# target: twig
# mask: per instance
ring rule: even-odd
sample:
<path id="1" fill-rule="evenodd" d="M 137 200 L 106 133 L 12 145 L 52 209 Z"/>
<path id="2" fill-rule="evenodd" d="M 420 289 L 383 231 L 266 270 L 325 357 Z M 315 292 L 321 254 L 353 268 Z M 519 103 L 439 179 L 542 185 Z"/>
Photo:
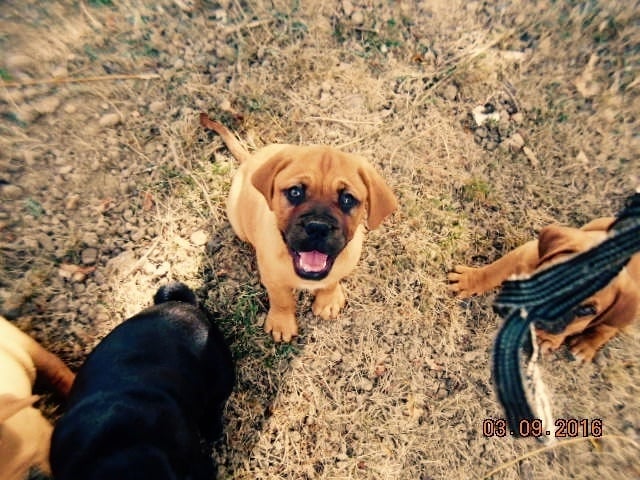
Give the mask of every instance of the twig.
<path id="1" fill-rule="evenodd" d="M 150 255 L 153 252 L 160 242 L 161 238 L 159 236 L 147 250 L 140 259 L 136 261 L 132 267 L 125 273 L 127 274 L 122 275 L 123 278 L 131 275 L 137 271 L 143 264 Z"/>
<path id="2" fill-rule="evenodd" d="M 488 479 L 497 473 L 518 463 L 524 460 L 544 452 L 557 448 L 579 443 L 586 441 L 593 441 L 595 437 L 581 437 L 557 443 L 536 449 L 505 463 L 486 473 L 479 478 L 482 480 Z M 636 448 L 640 449 L 640 445 L 633 440 L 627 437 L 619 435 L 603 435 L 596 440 L 613 439 L 622 440 L 631 444 Z"/>
<path id="3" fill-rule="evenodd" d="M 260 26 L 267 25 L 274 22 L 276 19 L 266 19 L 264 20 L 258 20 L 242 24 L 231 26 L 224 29 L 224 35 L 228 35 L 239 32 L 239 31 L 247 29 L 252 29 Z"/>
<path id="4" fill-rule="evenodd" d="M 346 125 L 351 124 L 373 125 L 377 125 L 381 123 L 380 121 L 362 121 L 343 119 L 329 117 L 315 116 L 309 116 L 299 122 L 323 121 L 335 123 L 341 123 Z"/>
<path id="5" fill-rule="evenodd" d="M 107 75 L 87 77 L 63 77 L 43 79 L 38 79 L 22 81 L 6 82 L 0 82 L 0 87 L 8 88 L 47 84 L 87 83 L 92 82 L 106 81 L 127 80 L 138 79 L 147 80 L 160 78 L 160 75 L 156 74 L 122 74 L 120 75 Z"/>

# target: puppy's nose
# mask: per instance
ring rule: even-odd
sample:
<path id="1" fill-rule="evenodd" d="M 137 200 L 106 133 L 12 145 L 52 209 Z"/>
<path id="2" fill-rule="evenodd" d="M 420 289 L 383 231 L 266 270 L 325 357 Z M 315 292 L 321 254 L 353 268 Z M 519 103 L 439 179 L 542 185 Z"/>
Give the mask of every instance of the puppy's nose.
<path id="1" fill-rule="evenodd" d="M 318 221 L 310 221 L 304 225 L 304 229 L 306 233 L 309 237 L 316 238 L 323 238 L 327 237 L 331 229 L 330 225 L 324 222 Z"/>

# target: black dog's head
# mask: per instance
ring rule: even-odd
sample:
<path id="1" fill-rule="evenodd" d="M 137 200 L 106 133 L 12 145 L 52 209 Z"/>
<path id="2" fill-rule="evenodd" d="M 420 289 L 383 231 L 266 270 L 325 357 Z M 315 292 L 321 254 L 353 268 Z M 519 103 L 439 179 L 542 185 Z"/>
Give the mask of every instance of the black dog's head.
<path id="1" fill-rule="evenodd" d="M 68 409 L 55 426 L 51 446 L 51 466 L 56 480 L 103 479 L 164 479 L 187 478 L 195 480 L 208 480 L 215 477 L 215 466 L 209 452 L 202 450 L 201 443 L 214 441 L 222 432 L 222 409 L 233 388 L 235 376 L 231 353 L 222 334 L 203 309 L 198 308 L 195 295 L 184 284 L 171 284 L 158 290 L 154 298 L 156 304 L 122 323 L 101 341 L 87 358 L 77 375 L 69 396 Z"/>

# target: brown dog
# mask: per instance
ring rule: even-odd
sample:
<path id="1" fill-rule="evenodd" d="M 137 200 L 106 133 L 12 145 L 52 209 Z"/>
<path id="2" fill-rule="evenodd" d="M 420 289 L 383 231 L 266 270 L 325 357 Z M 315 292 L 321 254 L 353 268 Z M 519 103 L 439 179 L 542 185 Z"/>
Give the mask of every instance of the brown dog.
<path id="1" fill-rule="evenodd" d="M 544 268 L 561 261 L 574 254 L 590 249 L 605 239 L 608 230 L 615 218 L 602 218 L 593 221 L 579 229 L 554 225 L 542 229 L 537 240 L 530 241 L 489 265 L 479 268 L 458 266 L 449 274 L 450 288 L 460 297 L 467 297 L 476 294 L 481 294 L 500 285 L 504 281 L 513 275 L 530 274 L 540 268 Z M 584 302 L 577 311 L 577 315 L 561 334 L 551 334 L 540 330 L 536 331 L 541 348 L 546 352 L 558 349 L 567 339 L 572 353 L 580 361 L 591 361 L 598 350 L 618 332 L 632 323 L 639 313 L 640 297 L 640 254 L 635 254 L 618 276 L 605 287 Z"/>
<path id="2" fill-rule="evenodd" d="M 265 332 L 271 332 L 275 341 L 290 341 L 298 332 L 295 316 L 296 306 L 293 289 L 305 289 L 314 292 L 313 313 L 325 319 L 336 318 L 345 301 L 345 295 L 339 281 L 357 265 L 365 233 L 365 224 L 372 230 L 397 208 L 396 198 L 382 178 L 364 158 L 325 146 L 299 146 L 273 143 L 249 155 L 229 130 L 203 113 L 200 117 L 201 125 L 218 133 L 241 165 L 232 182 L 227 204 L 227 211 L 230 222 L 238 237 L 252 244 L 256 251 L 261 281 L 268 292 L 270 307 L 265 323 Z"/>
<path id="3" fill-rule="evenodd" d="M 4 318 L 0 316 L 0 478 L 4 480 L 24 480 L 31 468 L 35 468 L 46 474 L 51 474 L 48 458 L 52 427 L 48 420 L 32 405 L 39 398 L 31 392 L 36 376 L 36 371 L 44 376 L 51 385 L 64 397 L 68 394 L 74 379 L 74 375 L 59 358 L 46 350 L 33 339 Z"/>

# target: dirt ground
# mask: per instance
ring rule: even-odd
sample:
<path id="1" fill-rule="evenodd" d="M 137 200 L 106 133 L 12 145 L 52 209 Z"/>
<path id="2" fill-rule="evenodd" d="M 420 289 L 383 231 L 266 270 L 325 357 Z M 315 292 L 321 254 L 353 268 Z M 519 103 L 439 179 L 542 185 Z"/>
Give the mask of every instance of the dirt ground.
<path id="1" fill-rule="evenodd" d="M 553 222 L 577 226 L 595 217 L 615 214 L 638 183 L 640 168 L 640 10 L 635 2 L 611 1 L 286 1 L 92 0 L 48 2 L 4 0 L 0 10 L 0 311 L 77 369 L 90 349 L 119 322 L 148 305 L 157 286 L 171 280 L 185 281 L 217 316 L 231 343 L 238 366 L 238 382 L 227 407 L 225 436 L 214 453 L 222 479 L 535 479 L 640 478 L 640 329 L 636 326 L 606 345 L 592 365 L 578 365 L 565 348 L 540 363 L 557 418 L 602 419 L 604 438 L 562 439 L 545 450 L 534 440 L 483 436 L 482 419 L 503 417 L 490 377 L 490 349 L 501 320 L 491 310 L 492 294 L 461 303 L 447 292 L 446 273 L 456 264 L 482 265 L 534 236 L 541 227 Z M 401 209 L 367 238 L 359 266 L 345 282 L 349 303 L 336 322 L 324 322 L 311 315 L 309 294 L 299 294 L 300 337 L 290 344 L 275 345 L 261 328 L 269 302 L 257 279 L 253 250 L 235 238 L 224 213 L 224 201 L 236 164 L 219 139 L 198 127 L 198 112 L 205 111 L 232 127 L 250 149 L 272 142 L 329 144 L 369 157 L 398 195 Z M 50 398 L 42 404 L 53 421 L 61 411 Z"/>

